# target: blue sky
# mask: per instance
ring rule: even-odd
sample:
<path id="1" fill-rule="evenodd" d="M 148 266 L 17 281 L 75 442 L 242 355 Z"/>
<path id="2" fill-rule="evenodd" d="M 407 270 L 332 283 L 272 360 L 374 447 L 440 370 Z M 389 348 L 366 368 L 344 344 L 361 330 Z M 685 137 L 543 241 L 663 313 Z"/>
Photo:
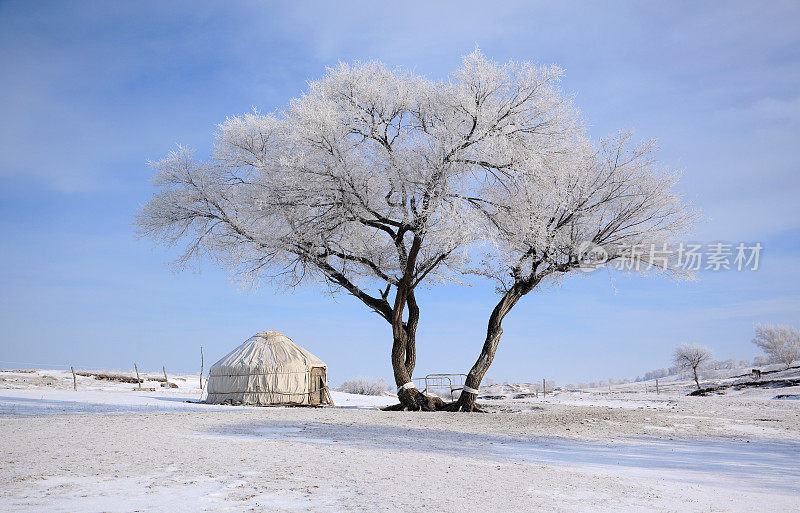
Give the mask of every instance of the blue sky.
<path id="1" fill-rule="evenodd" d="M 751 342 L 753 322 L 800 323 L 800 34 L 800 5 L 791 2 L 751 3 L 505 3 L 498 5 L 468 2 L 408 3 L 398 10 L 375 3 L 294 3 L 284 6 L 262 3 L 60 3 L 0 2 L 0 242 L 0 367 L 54 365 L 127 370 L 135 360 L 140 368 L 197 371 L 202 343 L 208 365 L 258 330 L 281 330 L 327 362 L 333 383 L 357 375 L 390 376 L 388 327 L 346 294 L 328 298 L 310 287 L 291 294 L 266 289 L 244 292 L 221 271 L 204 262 L 197 271 L 173 275 L 165 265 L 174 255 L 134 236 L 131 218 L 153 191 L 146 161 L 158 159 L 179 143 L 208 155 L 216 125 L 231 114 L 279 108 L 337 61 L 376 59 L 443 79 L 476 44 L 491 58 L 556 63 L 566 69 L 564 88 L 573 94 L 596 138 L 626 127 L 642 139 L 659 138 L 662 162 L 685 173 L 680 190 L 709 217 L 692 238 L 697 241 L 761 242 L 764 248 L 758 272 L 701 273 L 697 282 L 677 284 L 656 278 L 616 277 L 612 286 L 606 273 L 576 278 L 526 297 L 507 318 L 501 346 L 489 376 L 499 380 L 534 381 L 546 376 L 560 382 L 633 376 L 668 364 L 673 346 L 686 341 L 709 345 L 719 358 L 748 358 L 758 354 Z M 422 310 L 417 372 L 465 372 L 476 358 L 495 297 L 491 285 L 478 282 L 469 287 L 442 287 L 419 292 Z"/>

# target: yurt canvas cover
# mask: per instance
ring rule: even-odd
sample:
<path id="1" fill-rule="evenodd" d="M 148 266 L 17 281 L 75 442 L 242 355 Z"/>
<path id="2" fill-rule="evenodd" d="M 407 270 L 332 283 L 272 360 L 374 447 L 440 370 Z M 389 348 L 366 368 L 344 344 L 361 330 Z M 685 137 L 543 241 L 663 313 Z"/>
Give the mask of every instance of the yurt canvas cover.
<path id="1" fill-rule="evenodd" d="M 216 404 L 224 403 L 256 405 L 269 405 L 290 404 L 301 405 L 330 403 L 326 380 L 326 366 L 324 362 L 277 331 L 259 332 L 217 362 L 210 368 L 207 386 L 208 393 L 206 402 Z"/>

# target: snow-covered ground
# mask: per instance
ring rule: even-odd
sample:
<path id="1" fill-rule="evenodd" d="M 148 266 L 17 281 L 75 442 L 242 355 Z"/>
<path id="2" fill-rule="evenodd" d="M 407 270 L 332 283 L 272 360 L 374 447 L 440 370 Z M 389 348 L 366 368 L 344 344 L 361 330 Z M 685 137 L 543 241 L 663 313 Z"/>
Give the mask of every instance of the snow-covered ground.
<path id="1" fill-rule="evenodd" d="M 738 390 L 705 397 L 686 397 L 690 383 L 674 382 L 658 391 L 643 383 L 514 399 L 526 385 L 497 385 L 483 389 L 483 394 L 501 398 L 480 401 L 492 414 L 382 412 L 377 407 L 395 402 L 393 397 L 358 396 L 334 392 L 335 408 L 262 408 L 197 404 L 200 395 L 198 376 L 169 376 L 179 388 L 165 388 L 153 380 L 142 385 L 155 391 L 134 390 L 135 385 L 78 376 L 78 391 L 73 391 L 70 372 L 44 370 L 32 372 L 0 372 L 0 511 L 557 511 L 800 511 L 800 401 L 775 396 L 800 396 L 800 387 Z"/>

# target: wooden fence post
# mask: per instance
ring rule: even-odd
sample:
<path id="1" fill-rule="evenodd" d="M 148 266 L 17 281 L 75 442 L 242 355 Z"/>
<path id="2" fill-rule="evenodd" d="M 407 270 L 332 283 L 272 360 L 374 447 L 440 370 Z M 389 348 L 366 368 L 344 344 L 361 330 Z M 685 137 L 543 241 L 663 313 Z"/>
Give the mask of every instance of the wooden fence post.
<path id="1" fill-rule="evenodd" d="M 137 364 L 134 361 L 134 365 L 137 378 L 137 385 L 141 390 L 141 380 L 139 376 Z"/>
<path id="2" fill-rule="evenodd" d="M 166 388 L 169 388 L 169 384 L 167 374 L 165 368 L 165 366 L 162 366 L 162 369 L 164 373 L 165 381 Z"/>
<path id="3" fill-rule="evenodd" d="M 544 377 L 542 381 L 543 383 L 543 398 L 546 398 L 546 382 Z"/>
<path id="4" fill-rule="evenodd" d="M 75 371 L 73 366 L 71 366 L 71 370 L 73 377 L 73 383 L 74 391 L 77 391 L 77 384 Z"/>
<path id="5" fill-rule="evenodd" d="M 660 392 L 659 393 L 659 388 L 658 379 L 656 379 L 655 382 L 656 390 L 658 396 Z"/>

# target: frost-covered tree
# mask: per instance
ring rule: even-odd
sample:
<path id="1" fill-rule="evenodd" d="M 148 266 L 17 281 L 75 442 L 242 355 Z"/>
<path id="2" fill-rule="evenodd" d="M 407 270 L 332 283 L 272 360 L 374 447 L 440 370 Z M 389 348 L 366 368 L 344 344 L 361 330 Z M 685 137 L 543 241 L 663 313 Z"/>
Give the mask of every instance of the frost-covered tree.
<path id="1" fill-rule="evenodd" d="M 757 367 L 760 366 L 768 365 L 776 362 L 772 357 L 762 356 L 756 356 L 753 360 L 752 365 Z"/>
<path id="2" fill-rule="evenodd" d="M 461 394 L 458 409 L 470 411 L 475 408 L 476 393 L 482 378 L 492 362 L 502 334 L 502 321 L 519 300 L 543 283 L 556 283 L 566 275 L 586 270 L 587 265 L 625 259 L 631 272 L 659 272 L 680 279 L 691 277 L 678 264 L 675 246 L 697 220 L 697 213 L 674 191 L 679 175 L 659 168 L 654 156 L 655 142 L 633 145 L 629 134 L 621 133 L 594 146 L 580 134 L 571 140 L 559 139 L 543 150 L 526 153 L 527 158 L 487 160 L 481 164 L 485 175 L 479 201 L 471 203 L 484 221 L 482 232 L 486 250 L 482 263 L 474 272 L 497 281 L 500 298 L 489 318 L 485 340 L 480 354 L 465 380 L 466 387 L 474 393 Z"/>
<path id="3" fill-rule="evenodd" d="M 712 354 L 711 350 L 705 347 L 694 344 L 682 344 L 675 349 L 673 361 L 676 366 L 683 371 L 691 371 L 699 391 L 700 388 L 698 370 L 702 368 L 705 364 L 711 360 Z"/>
<path id="4" fill-rule="evenodd" d="M 800 330 L 789 326 L 777 325 L 765 325 L 755 324 L 755 337 L 752 341 L 756 345 L 772 360 L 782 363 L 788 368 L 796 361 L 800 360 Z"/>
<path id="5" fill-rule="evenodd" d="M 246 283 L 273 282 L 292 288 L 310 282 L 351 294 L 388 322 L 392 330 L 392 365 L 401 405 L 414 409 L 425 407 L 426 400 L 410 381 L 415 363 L 415 335 L 420 315 L 415 295 L 417 286 L 455 280 L 466 262 L 463 249 L 481 235 L 481 221 L 475 208 L 493 201 L 482 197 L 487 177 L 520 166 L 527 168 L 542 154 L 569 149 L 579 128 L 570 100 L 558 90 L 559 69 L 514 63 L 498 67 L 476 51 L 464 58 L 462 66 L 444 82 L 436 82 L 374 62 L 337 66 L 277 113 L 235 116 L 220 125 L 215 149 L 209 160 L 197 161 L 189 150 L 179 149 L 155 164 L 158 192 L 142 209 L 138 218 L 139 232 L 170 245 L 182 245 L 179 267 L 204 254 Z"/>

